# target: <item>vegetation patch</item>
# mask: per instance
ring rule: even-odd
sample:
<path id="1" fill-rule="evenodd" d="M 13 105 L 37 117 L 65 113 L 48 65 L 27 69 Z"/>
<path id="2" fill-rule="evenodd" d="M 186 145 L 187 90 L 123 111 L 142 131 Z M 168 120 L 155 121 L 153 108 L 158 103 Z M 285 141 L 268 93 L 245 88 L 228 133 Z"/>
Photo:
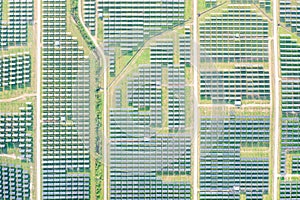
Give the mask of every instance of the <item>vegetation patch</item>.
<path id="1" fill-rule="evenodd" d="M 240 157 L 243 158 L 268 158 L 269 156 L 269 147 L 241 147 L 240 152 Z"/>
<path id="2" fill-rule="evenodd" d="M 185 11 L 184 16 L 185 20 L 188 20 L 192 18 L 192 0 L 185 0 Z"/>
<path id="3" fill-rule="evenodd" d="M 263 200 L 272 200 L 272 196 L 269 194 L 264 194 L 263 196 Z"/>
<path id="4" fill-rule="evenodd" d="M 11 102 L 1 102 L 0 105 L 0 112 L 15 113 L 19 113 L 21 107 L 25 107 L 26 106 L 26 102 L 35 102 L 35 97 L 29 97 L 31 98 L 22 99 L 17 101 Z"/>
<path id="5" fill-rule="evenodd" d="M 0 163 L 13 164 L 16 166 L 16 165 L 20 165 L 22 168 L 22 169 L 30 171 L 30 168 L 31 164 L 26 162 L 23 162 L 19 159 L 15 159 L 8 157 L 0 156 Z"/>
<path id="6" fill-rule="evenodd" d="M 240 200 L 246 200 L 246 194 L 241 194 L 240 196 Z"/>
<path id="7" fill-rule="evenodd" d="M 101 160 L 100 159 L 96 159 L 96 175 L 95 177 L 96 181 L 95 179 L 96 185 L 96 196 L 97 200 L 102 200 L 103 198 L 103 182 L 104 178 L 103 174 L 104 166 Z"/>
<path id="8" fill-rule="evenodd" d="M 98 28 L 97 33 L 97 37 L 98 43 L 104 42 L 103 41 L 103 21 L 98 19 L 97 18 L 98 23 L 97 21 L 98 25 L 97 23 L 97 30 Z"/>
<path id="9" fill-rule="evenodd" d="M 164 175 L 160 177 L 163 182 L 191 182 L 191 176 L 189 175 Z"/>
<path id="10" fill-rule="evenodd" d="M 2 21 L 3 21 L 7 22 L 8 20 L 8 14 L 9 4 L 9 0 L 2 0 Z"/>
<path id="11" fill-rule="evenodd" d="M 71 0 L 71 15 L 74 20 L 76 23 L 77 27 L 79 30 L 83 38 L 87 44 L 89 48 L 89 49 L 93 51 L 96 47 L 92 40 L 89 36 L 87 32 L 85 31 L 84 26 L 81 22 L 78 13 L 78 0 Z"/>
<path id="12" fill-rule="evenodd" d="M 162 88 L 162 127 L 164 128 L 168 128 L 168 88 L 164 86 Z"/>
<path id="13" fill-rule="evenodd" d="M 292 174 L 292 154 L 288 154 L 290 153 L 286 154 L 286 165 L 285 163 L 286 170 L 286 174 Z"/>
<path id="14" fill-rule="evenodd" d="M 97 93 L 96 94 L 96 113 L 98 121 L 100 127 L 102 127 L 103 119 L 102 120 L 103 108 L 103 101 L 104 95 L 103 97 L 103 92 L 99 92 Z"/>

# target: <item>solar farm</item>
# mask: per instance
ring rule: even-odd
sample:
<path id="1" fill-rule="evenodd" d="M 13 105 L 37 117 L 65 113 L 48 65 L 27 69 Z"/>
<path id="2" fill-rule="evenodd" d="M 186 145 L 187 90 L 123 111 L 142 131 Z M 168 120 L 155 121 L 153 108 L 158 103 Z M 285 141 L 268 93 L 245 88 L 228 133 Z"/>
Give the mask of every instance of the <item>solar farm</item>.
<path id="1" fill-rule="evenodd" d="M 33 159 L 33 133 L 32 135 L 33 127 L 33 106 L 29 101 L 24 107 L 20 107 L 19 112 L 3 113 L 0 114 L 0 156 L 1 154 L 0 161 L 1 162 L 0 169 L 0 178 L 1 182 L 0 187 L 1 198 L 6 199 L 30 199 L 31 195 L 31 189 L 30 185 L 32 181 L 30 170 L 29 167 Z"/>
<path id="2" fill-rule="evenodd" d="M 139 199 L 148 196 L 152 199 L 191 199 L 191 133 L 188 128 L 190 123 L 186 120 L 190 117 L 186 110 L 185 105 L 191 99 L 185 99 L 189 86 L 186 84 L 185 73 L 190 70 L 190 43 L 188 39 L 190 36 L 190 31 L 189 27 L 181 28 L 185 34 L 174 34 L 180 38 L 179 43 L 175 45 L 174 40 L 167 38 L 165 39 L 161 38 L 150 44 L 148 48 L 151 51 L 146 60 L 149 62 L 138 64 L 137 69 L 128 75 L 128 78 L 124 80 L 116 87 L 113 105 L 110 109 L 110 159 L 109 163 L 110 169 L 110 199 Z"/>
<path id="3" fill-rule="evenodd" d="M 33 0 L 24 0 L 26 1 L 18 0 L 8 0 L 10 1 L 5 0 L 8 4 L 8 8 L 4 8 L 4 0 L 2 0 L 0 2 L 0 15 L 1 22 L 0 27 L 1 38 L 0 49 L 6 49 L 13 46 L 25 46 L 28 42 L 28 28 L 29 24 L 33 22 Z"/>
<path id="4" fill-rule="evenodd" d="M 24 170 L 20 165 L 15 165 L 11 164 L 7 165 L 5 164 L 1 164 L 0 167 L 1 183 L 0 188 L 1 198 L 6 199 L 30 199 L 30 176 L 28 170 Z"/>
<path id="5" fill-rule="evenodd" d="M 262 14 L 257 13 L 254 8 L 252 8 L 248 5 L 231 5 L 221 11 L 222 12 L 213 13 L 205 18 L 199 25 L 200 29 L 200 46 L 205 53 L 200 54 L 200 59 L 204 61 L 208 59 L 213 59 L 212 62 L 268 62 L 268 24 L 267 20 L 263 18 Z M 233 28 L 238 27 L 240 28 Z"/>
<path id="6" fill-rule="evenodd" d="M 291 32 L 297 34 L 297 36 L 300 36 L 300 25 L 298 20 L 299 12 L 299 5 L 297 1 L 285 0 L 281 0 L 279 1 L 280 5 L 280 22 L 284 23 L 287 28 L 289 28 Z"/>
<path id="7" fill-rule="evenodd" d="M 271 94 L 271 69 L 269 63 L 270 53 L 269 38 L 269 24 L 266 15 L 257 3 L 252 1 L 232 1 L 218 5 L 218 1 L 214 1 L 214 6 L 211 1 L 206 1 L 206 7 L 216 7 L 209 12 L 199 16 L 199 43 L 200 61 L 199 66 L 200 90 L 199 105 L 200 125 L 199 148 L 200 152 L 199 173 L 199 199 L 255 199 L 259 200 L 266 199 L 271 199 L 271 175 L 272 170 L 271 159 L 271 106 L 270 102 Z"/>
<path id="8" fill-rule="evenodd" d="M 2 81 L 1 80 L 0 87 L 1 87 L 0 91 L 7 90 L 12 90 L 20 88 L 22 88 L 30 86 L 31 66 L 31 62 L 30 55 L 27 51 L 26 53 L 11 54 L 4 57 L 0 57 L 0 63 L 2 67 L 0 76 Z"/>
<path id="9" fill-rule="evenodd" d="M 204 100 L 210 100 L 214 102 L 221 102 L 225 100 L 226 102 L 234 104 L 236 101 L 249 100 L 270 100 L 270 82 L 269 71 L 263 69 L 263 66 L 257 65 L 249 64 L 247 65 L 238 65 L 233 68 L 229 70 L 215 71 L 203 71 L 200 75 L 200 88 L 201 86 L 200 94 L 200 98 Z"/>
<path id="10" fill-rule="evenodd" d="M 34 155 L 35 121 L 34 117 L 35 109 L 35 96 L 33 93 L 35 89 L 35 70 L 32 68 L 35 61 L 33 54 L 33 49 L 29 48 L 34 44 L 33 38 L 34 4 L 32 0 L 1 0 L 0 3 L 0 93 L 0 199 L 33 199 L 35 194 L 32 186 L 34 181 L 33 170 L 35 160 Z"/>
<path id="11" fill-rule="evenodd" d="M 300 142 L 298 134 L 299 132 L 299 96 L 299 71 L 296 66 L 299 66 L 298 55 L 298 49 L 300 49 L 300 46 L 296 39 L 294 39 L 288 34 L 280 34 L 280 53 L 282 84 L 282 108 L 281 106 L 282 123 L 281 132 L 282 130 L 281 141 L 280 170 L 282 177 L 280 183 L 280 198 L 283 199 L 300 198 L 300 194 L 296 188 L 297 188 L 300 182 L 299 175 L 298 157 L 299 153 L 299 146 Z"/>
<path id="12" fill-rule="evenodd" d="M 90 60 L 82 46 L 80 46 L 77 38 L 71 35 L 67 28 L 71 24 L 67 24 L 66 15 L 68 7 L 65 0 L 43 0 L 43 29 L 42 36 L 43 40 L 42 59 L 42 150 L 42 199 L 64 199 L 72 196 L 72 199 L 90 199 L 90 110 Z M 55 18 L 52 14 L 55 13 Z"/>
<path id="13" fill-rule="evenodd" d="M 269 151 L 270 119 L 268 115 L 256 115 L 242 116 L 237 116 L 233 113 L 228 116 L 201 116 L 201 124 L 200 128 L 201 134 L 200 139 L 201 143 L 200 147 L 201 151 L 200 158 L 200 199 L 240 199 L 242 195 L 246 195 L 246 199 L 263 199 L 263 195 L 268 194 L 269 186 Z"/>
<path id="14" fill-rule="evenodd" d="M 300 49 L 300 0 L 68 0 L 0 0 L 0 200 L 15 199 L 25 200 L 36 199 L 148 200 L 287 200 L 300 199 Z"/>

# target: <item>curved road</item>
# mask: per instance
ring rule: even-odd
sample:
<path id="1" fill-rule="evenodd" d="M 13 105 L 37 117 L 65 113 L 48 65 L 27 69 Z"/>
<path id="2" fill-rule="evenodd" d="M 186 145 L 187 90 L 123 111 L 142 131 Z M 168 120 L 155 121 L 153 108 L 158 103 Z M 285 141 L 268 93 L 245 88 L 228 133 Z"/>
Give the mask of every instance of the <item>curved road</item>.
<path id="1" fill-rule="evenodd" d="M 105 56 L 104 51 L 98 44 L 97 41 L 91 34 L 87 27 L 85 26 L 84 21 L 82 17 L 82 13 L 81 8 L 82 8 L 81 3 L 82 0 L 78 0 L 78 13 L 80 21 L 82 24 L 85 30 L 86 31 L 96 47 L 95 51 L 96 51 L 97 56 L 99 52 L 103 62 L 103 71 L 104 81 L 103 79 L 104 84 L 103 89 L 104 87 L 104 100 L 103 104 L 104 106 L 103 115 L 103 120 L 104 120 L 103 124 L 104 138 L 103 144 L 104 164 L 104 187 L 103 185 L 104 191 L 104 200 L 107 200 L 108 196 L 107 188 L 108 174 L 107 165 L 108 161 L 107 148 L 108 141 L 107 139 L 108 135 L 107 130 L 107 61 Z"/>
<path id="2" fill-rule="evenodd" d="M 28 97 L 33 97 L 38 95 L 34 93 L 32 94 L 24 94 L 20 96 L 15 97 L 7 99 L 0 99 L 0 103 L 3 103 L 15 101 L 20 99 L 24 99 Z"/>

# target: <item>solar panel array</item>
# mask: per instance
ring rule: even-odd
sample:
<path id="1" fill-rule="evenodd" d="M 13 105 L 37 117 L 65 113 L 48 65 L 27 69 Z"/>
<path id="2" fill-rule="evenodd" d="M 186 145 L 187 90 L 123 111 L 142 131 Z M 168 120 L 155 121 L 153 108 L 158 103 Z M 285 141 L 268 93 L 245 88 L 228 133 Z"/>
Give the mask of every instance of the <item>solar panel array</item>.
<path id="1" fill-rule="evenodd" d="M 89 29 L 92 35 L 95 35 L 96 31 L 96 10 L 97 12 L 96 5 L 96 0 L 84 0 L 83 13 L 84 20 L 85 24 Z"/>
<path id="2" fill-rule="evenodd" d="M 8 164 L 1 164 L 0 167 L 0 198 L 3 199 L 16 199 L 29 200 L 31 195 L 30 194 L 30 176 L 28 171 L 21 168 L 22 167 L 18 165 Z"/>
<path id="3" fill-rule="evenodd" d="M 172 130 L 184 130 L 185 128 L 185 71 L 184 66 L 178 65 L 169 65 L 168 68 L 168 128 Z"/>
<path id="4" fill-rule="evenodd" d="M 123 98 L 122 94 L 122 90 L 118 87 L 117 86 L 115 93 L 115 99 L 114 97 L 115 101 L 115 107 L 118 108 L 122 107 L 122 96 Z"/>
<path id="5" fill-rule="evenodd" d="M 115 75 L 115 58 L 116 60 L 115 52 L 112 50 L 110 50 L 108 54 L 109 54 L 109 69 L 110 75 Z"/>
<path id="6" fill-rule="evenodd" d="M 215 71 L 214 70 L 202 71 L 200 73 L 200 95 L 201 99 L 207 99 L 211 100 L 215 102 L 219 102 L 223 101 L 229 103 L 235 103 L 236 100 L 255 99 L 265 99 L 270 100 L 270 85 L 269 74 L 268 70 L 264 70 L 263 66 L 250 64 L 242 64 L 240 65 L 236 65 L 233 69 L 229 70 L 225 70 Z"/>
<path id="7" fill-rule="evenodd" d="M 268 147 L 269 143 L 270 125 L 270 120 L 269 116 L 238 116 L 232 115 L 230 116 L 201 116 L 200 131 L 200 150 L 200 199 L 222 199 L 239 200 L 241 194 L 245 194 L 247 199 L 255 199 L 259 200 L 263 199 L 263 194 L 268 194 L 269 170 L 269 158 L 254 157 L 250 158 L 241 156 L 241 150 L 244 146 L 255 147 Z"/>
<path id="8" fill-rule="evenodd" d="M 153 36 L 184 22 L 184 0 L 164 0 L 160 1 L 154 0 L 119 1 L 102 0 L 98 0 L 98 15 L 104 24 L 104 44 L 107 51 L 110 48 L 120 48 L 123 54 L 126 54 L 137 50 L 145 41 Z"/>
<path id="9" fill-rule="evenodd" d="M 0 8 L 2 7 L 0 15 L 2 15 L 2 20 L 0 20 L 0 35 L 1 33 L 0 42 L 0 49 L 6 49 L 10 46 L 21 46 L 27 45 L 28 40 L 27 35 L 28 37 L 28 24 L 33 22 L 33 0 L 9 0 L 9 4 L 8 2 L 9 7 L 7 13 L 8 11 L 8 21 L 3 21 L 3 1 L 0 1 Z"/>
<path id="10" fill-rule="evenodd" d="M 299 19 L 298 19 L 300 15 L 300 7 L 298 3 L 297 5 L 297 1 L 289 0 L 281 0 L 279 1 L 280 5 L 280 22 L 286 23 L 286 26 L 291 28 L 291 31 L 297 33 L 298 37 L 300 33 L 300 26 Z"/>
<path id="11" fill-rule="evenodd" d="M 200 58 L 202 62 L 208 61 L 217 62 L 268 62 L 268 23 L 266 19 L 253 8 L 249 5 L 229 5 L 228 8 L 224 9 L 219 13 L 213 13 L 200 22 Z"/>
<path id="12" fill-rule="evenodd" d="M 31 58 L 30 54 L 28 52 L 24 53 L 20 53 L 1 56 L 0 57 L 0 92 L 6 90 L 12 90 L 20 88 L 29 87 L 31 82 Z"/>
<path id="13" fill-rule="evenodd" d="M 297 156 L 293 156 L 292 159 L 292 173 L 295 174 L 300 174 L 300 157 L 298 154 Z"/>
<path id="14" fill-rule="evenodd" d="M 155 127 L 161 127 L 161 122 L 162 116 L 161 109 L 162 111 L 161 102 L 161 80 L 162 76 L 161 71 L 161 65 L 140 65 L 138 74 L 137 74 L 128 80 L 128 97 L 127 95 L 129 105 L 143 109 L 147 110 L 151 113 L 150 116 L 151 124 Z"/>
<path id="15" fill-rule="evenodd" d="M 0 113 L 0 153 L 6 154 L 10 148 L 17 148 L 20 154 L 19 158 L 28 161 L 32 161 L 33 157 L 33 137 L 30 132 L 33 131 L 33 105 L 29 102 L 25 107 L 21 107 L 19 113 Z"/>
<path id="16" fill-rule="evenodd" d="M 299 188 L 299 180 L 290 180 L 294 178 L 289 178 L 289 176 L 299 175 L 298 170 L 298 166 L 295 166 L 294 162 L 296 157 L 300 154 L 299 149 L 300 141 L 299 137 L 300 123 L 299 110 L 300 102 L 300 78 L 299 68 L 300 64 L 299 59 L 300 53 L 300 45 L 298 44 L 296 39 L 292 39 L 290 35 L 280 35 L 280 55 L 281 69 L 282 83 L 281 94 L 282 102 L 281 106 L 282 116 L 281 149 L 281 175 L 285 177 L 281 182 L 280 187 L 280 199 L 296 199 L 300 197 L 300 193 L 298 193 L 296 188 Z"/>
<path id="17" fill-rule="evenodd" d="M 180 61 L 179 62 L 181 66 L 185 66 L 189 67 L 191 64 L 191 33 L 189 29 L 189 27 L 185 27 L 184 34 L 180 35 L 179 38 L 179 52 L 180 50 L 179 57 Z"/>
<path id="18" fill-rule="evenodd" d="M 190 134 L 185 132 L 185 89 L 185 74 L 184 70 L 185 64 L 190 62 L 190 43 L 184 38 L 190 36 L 190 31 L 186 28 L 186 34 L 180 36 L 182 39 L 180 44 L 177 44 L 179 48 L 179 58 L 182 58 L 180 64 L 174 64 L 174 45 L 172 39 L 159 40 L 155 43 L 151 44 L 150 51 L 150 64 L 140 64 L 137 72 L 132 74 L 128 79 L 126 91 L 127 96 L 122 96 L 124 90 L 117 86 L 115 94 L 115 108 L 110 108 L 110 199 L 166 199 L 179 200 L 190 199 L 191 187 L 190 178 L 191 174 L 190 151 L 191 141 Z M 169 126 L 165 127 L 162 123 L 162 103 L 162 87 L 166 87 L 168 92 L 168 103 L 167 107 L 168 113 L 167 117 Z M 168 77 L 168 84 L 162 86 L 162 69 L 167 69 Z M 127 98 L 128 105 L 122 105 L 122 98 Z M 158 131 L 169 129 L 168 133 L 161 133 Z M 179 132 L 173 130 L 183 130 Z"/>
<path id="19" fill-rule="evenodd" d="M 286 182 L 281 182 L 280 187 L 280 199 L 282 200 L 287 199 L 285 200 L 295 199 L 299 199 L 300 197 L 300 186 L 299 181 L 284 181 Z"/>
<path id="20" fill-rule="evenodd" d="M 217 5 L 218 1 L 216 0 L 205 0 L 205 6 L 208 7 L 213 7 Z"/>
<path id="21" fill-rule="evenodd" d="M 180 180 L 172 182 L 166 182 L 162 180 L 161 176 L 171 176 L 190 175 L 190 135 L 186 134 L 158 134 L 150 127 L 150 116 L 144 112 L 140 112 L 137 108 L 112 108 L 110 111 L 110 185 L 110 199 L 114 200 L 125 199 L 143 199 L 147 198 L 154 199 L 190 199 L 190 183 L 185 181 Z"/>
<path id="22" fill-rule="evenodd" d="M 90 146 L 89 142 L 90 126 L 90 69 L 88 57 L 84 55 L 84 49 L 80 47 L 76 38 L 72 37 L 71 33 L 67 32 L 67 22 L 66 17 L 67 11 L 66 0 L 42 0 L 43 15 L 42 26 L 42 39 L 43 44 L 42 55 L 42 151 L 43 155 L 42 160 L 42 195 L 43 199 L 90 199 Z"/>
<path id="23" fill-rule="evenodd" d="M 271 12 L 271 0 L 231 0 L 231 3 L 236 4 L 256 4 L 260 6 L 258 7 L 265 9 L 265 10 L 267 13 Z"/>
<path id="24" fill-rule="evenodd" d="M 201 18 L 199 23 L 200 41 L 200 108 L 200 190 L 200 199 L 221 199 L 236 200 L 243 199 L 260 200 L 270 196 L 269 191 L 269 171 L 270 141 L 270 117 L 269 106 L 261 107 L 251 105 L 253 101 L 244 101 L 245 106 L 241 104 L 243 100 L 270 100 L 270 76 L 269 69 L 265 69 L 263 63 L 269 60 L 268 48 L 269 39 L 268 20 L 251 4 L 263 3 L 259 1 L 231 0 L 227 6 Z M 236 104 L 235 108 L 227 104 Z"/>
<path id="25" fill-rule="evenodd" d="M 8 0 L 9 2 L 9 21 L 12 21 L 16 23 L 16 24 L 24 21 L 26 22 L 30 22 L 30 24 L 33 20 L 33 0 Z"/>
<path id="26" fill-rule="evenodd" d="M 151 65 L 157 65 L 162 67 L 166 67 L 173 64 L 174 49 L 173 48 L 173 42 L 170 38 L 170 40 L 164 40 L 155 44 L 151 46 L 150 57 L 150 61 Z"/>

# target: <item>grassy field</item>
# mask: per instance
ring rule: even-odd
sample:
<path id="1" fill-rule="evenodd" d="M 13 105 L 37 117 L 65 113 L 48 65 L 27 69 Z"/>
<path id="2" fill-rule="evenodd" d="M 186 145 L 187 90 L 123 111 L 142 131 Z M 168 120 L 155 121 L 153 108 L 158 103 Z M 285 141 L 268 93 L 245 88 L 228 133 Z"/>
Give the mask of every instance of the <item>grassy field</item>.
<path id="1" fill-rule="evenodd" d="M 166 86 L 162 86 L 162 127 L 164 128 L 168 128 L 168 88 Z"/>
<path id="2" fill-rule="evenodd" d="M 193 4 L 192 0 L 185 0 L 185 9 L 184 16 L 185 20 L 188 20 L 192 18 L 193 6 Z"/>
<path id="3" fill-rule="evenodd" d="M 13 102 L 0 102 L 0 112 L 10 112 L 17 113 L 21 110 L 18 108 L 23 107 L 27 106 L 26 105 L 26 102 L 35 102 L 35 97 L 29 97 L 25 99 L 21 99 Z"/>
<path id="4" fill-rule="evenodd" d="M 29 47 L 25 46 L 18 46 L 14 47 L 8 47 L 10 48 L 4 51 L 0 51 L 0 56 L 2 56 L 10 54 L 14 54 L 26 52 L 29 52 Z"/>
<path id="5" fill-rule="evenodd" d="M 193 112 L 192 110 L 193 100 L 192 87 L 187 87 L 189 86 L 185 87 L 185 123 L 186 127 L 192 127 L 193 119 Z"/>
<path id="6" fill-rule="evenodd" d="M 242 100 L 242 103 L 243 105 L 248 104 L 252 104 L 263 105 L 261 104 L 265 105 L 270 104 L 270 100 L 264 100 L 253 99 L 249 100 Z"/>
<path id="7" fill-rule="evenodd" d="M 1 92 L 0 93 L 0 99 L 7 99 L 16 97 L 20 96 L 24 94 L 31 94 L 35 93 L 35 90 L 33 84 L 32 86 L 32 83 L 30 87 L 19 88 L 14 90 L 14 89 L 9 90 L 5 90 Z"/>
<path id="8" fill-rule="evenodd" d="M 204 99 L 200 99 L 199 102 L 199 104 L 212 104 L 212 100 Z"/>
<path id="9" fill-rule="evenodd" d="M 197 6 L 198 12 L 202 12 L 206 10 L 207 8 L 206 7 L 205 0 L 198 0 L 198 8 Z"/>
<path id="10" fill-rule="evenodd" d="M 280 27 L 279 28 L 279 36 L 282 34 L 288 34 L 292 37 L 291 38 L 296 40 L 298 44 L 299 42 L 300 44 L 300 37 L 296 36 L 298 35 L 292 32 L 290 31 L 292 30 L 287 30 L 286 28 Z"/>
<path id="11" fill-rule="evenodd" d="M 180 61 L 179 55 L 180 57 L 179 46 L 178 35 L 177 33 L 174 37 L 173 44 L 173 65 L 179 65 Z"/>
<path id="12" fill-rule="evenodd" d="M 116 58 L 115 63 L 115 74 L 117 75 L 121 72 L 125 65 L 129 62 L 132 57 L 131 55 L 123 55 L 125 56 L 120 56 Z"/>
<path id="13" fill-rule="evenodd" d="M 286 173 L 288 174 L 292 174 L 292 154 L 286 154 L 286 164 L 285 165 L 286 169 Z"/>
<path id="14" fill-rule="evenodd" d="M 272 195 L 270 194 L 264 194 L 263 196 L 263 200 L 272 200 Z"/>
<path id="15" fill-rule="evenodd" d="M 250 64 L 248 63 L 235 63 L 229 62 L 231 63 L 219 62 L 215 63 L 207 62 L 201 62 L 200 67 L 202 69 L 205 71 L 206 70 L 210 70 L 223 71 L 232 70 L 236 68 L 234 67 L 241 65 L 241 66 Z M 269 70 L 269 66 L 268 63 L 261 63 L 255 62 L 257 63 L 252 63 L 253 66 L 262 66 L 264 70 Z"/>
<path id="16" fill-rule="evenodd" d="M 17 148 L 10 148 L 7 150 L 7 154 L 12 155 L 14 155 L 18 157 L 21 155 L 20 150 Z"/>
<path id="17" fill-rule="evenodd" d="M 8 12 L 9 4 L 9 0 L 3 0 L 2 3 L 2 20 L 6 22 L 7 20 L 8 22 Z"/>
<path id="18" fill-rule="evenodd" d="M 270 147 L 241 147 L 240 152 L 241 159 L 242 158 L 268 158 L 270 153 L 269 148 Z"/>
<path id="19" fill-rule="evenodd" d="M 23 169 L 28 170 L 29 173 L 31 165 L 30 163 L 23 162 L 19 159 L 15 159 L 6 157 L 1 157 L 0 155 L 0 163 L 12 164 L 16 165 L 20 165 Z"/>
<path id="20" fill-rule="evenodd" d="M 228 105 L 212 104 L 212 105 L 204 107 L 201 107 L 200 111 L 200 115 L 203 116 L 210 116 L 214 113 L 219 112 L 220 115 L 227 116 L 233 115 L 236 116 L 269 116 L 270 114 L 270 108 L 268 107 L 239 107 L 241 108 L 236 107 L 233 105 Z"/>
<path id="21" fill-rule="evenodd" d="M 141 54 L 137 59 L 135 64 L 137 65 L 142 64 L 150 64 L 150 48 L 145 48 Z"/>
<path id="22" fill-rule="evenodd" d="M 103 21 L 99 19 L 97 19 L 97 41 L 99 44 L 103 42 Z"/>
<path id="23" fill-rule="evenodd" d="M 164 176 L 160 176 L 161 180 L 164 182 L 190 182 L 191 184 L 192 180 L 192 176 L 190 175 L 162 175 Z"/>
<path id="24" fill-rule="evenodd" d="M 240 200 L 246 200 L 246 194 L 241 194 L 240 196 Z"/>

